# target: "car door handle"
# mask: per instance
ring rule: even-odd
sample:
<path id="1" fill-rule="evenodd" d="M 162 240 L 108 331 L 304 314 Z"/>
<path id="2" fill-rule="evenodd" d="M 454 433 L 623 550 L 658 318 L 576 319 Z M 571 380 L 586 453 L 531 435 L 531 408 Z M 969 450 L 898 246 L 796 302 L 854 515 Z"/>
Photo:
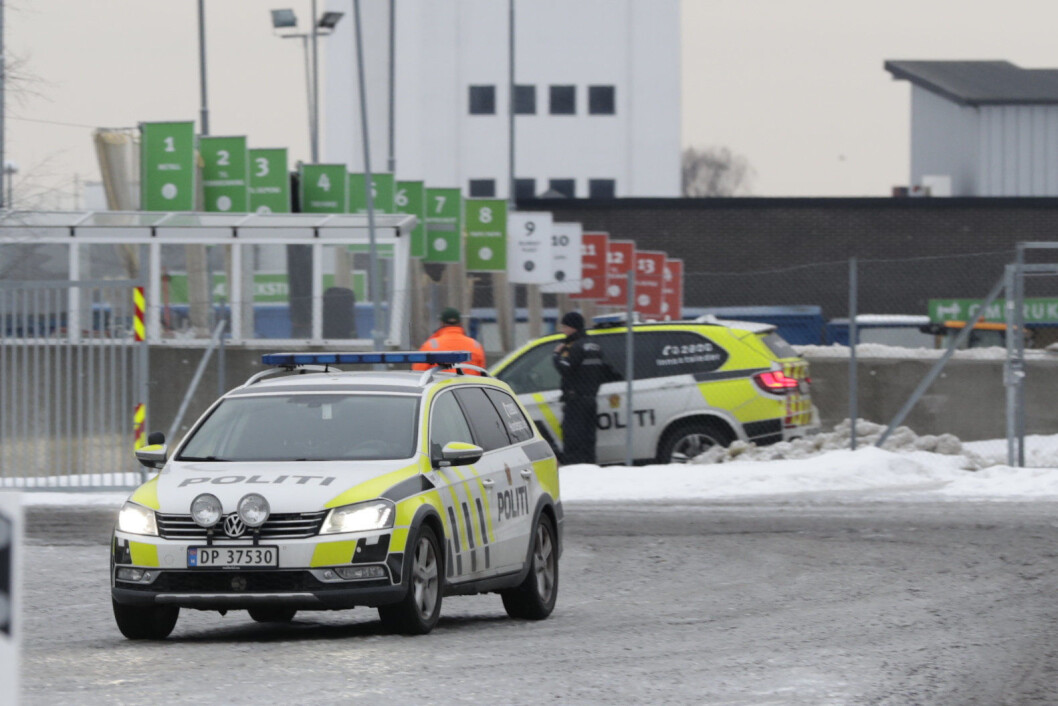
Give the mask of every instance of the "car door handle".
<path id="1" fill-rule="evenodd" d="M 520 475 L 524 478 L 528 479 L 528 478 L 532 477 L 533 473 L 531 469 L 523 469 L 520 471 Z"/>
<path id="2" fill-rule="evenodd" d="M 495 485 L 495 481 L 491 479 L 483 479 L 482 481 L 482 485 L 486 488 L 491 488 Z"/>

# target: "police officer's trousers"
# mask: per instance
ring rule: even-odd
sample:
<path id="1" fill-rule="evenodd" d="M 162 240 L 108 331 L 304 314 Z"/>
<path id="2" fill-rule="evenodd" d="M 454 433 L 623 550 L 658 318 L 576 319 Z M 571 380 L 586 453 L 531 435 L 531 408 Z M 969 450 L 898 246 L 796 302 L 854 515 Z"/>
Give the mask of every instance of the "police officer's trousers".
<path id="1" fill-rule="evenodd" d="M 597 406 L 596 397 L 568 397 L 563 403 L 563 419 L 562 423 L 563 445 L 562 463 L 566 464 L 587 463 L 594 464 L 596 460 L 596 428 Z"/>

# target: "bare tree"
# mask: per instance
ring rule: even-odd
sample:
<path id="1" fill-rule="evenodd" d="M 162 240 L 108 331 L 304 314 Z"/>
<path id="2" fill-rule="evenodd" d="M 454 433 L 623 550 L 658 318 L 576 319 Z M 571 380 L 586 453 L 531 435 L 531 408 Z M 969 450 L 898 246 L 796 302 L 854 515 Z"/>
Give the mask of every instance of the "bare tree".
<path id="1" fill-rule="evenodd" d="M 745 157 L 734 153 L 727 147 L 711 147 L 700 149 L 689 147 L 683 151 L 681 161 L 683 195 L 687 197 L 707 197 L 748 195 L 750 191 L 750 182 L 756 174 Z"/>

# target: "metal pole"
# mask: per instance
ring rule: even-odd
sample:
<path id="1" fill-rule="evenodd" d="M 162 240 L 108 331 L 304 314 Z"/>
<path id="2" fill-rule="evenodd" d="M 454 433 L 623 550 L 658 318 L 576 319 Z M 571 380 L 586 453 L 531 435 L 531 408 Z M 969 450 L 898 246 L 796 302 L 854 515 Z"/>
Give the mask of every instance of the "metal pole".
<path id="1" fill-rule="evenodd" d="M 365 74 L 364 69 L 360 7 L 360 0 L 353 0 L 356 58 L 360 105 L 365 178 L 370 250 L 370 294 L 373 302 L 374 322 L 372 333 L 375 350 L 383 350 L 383 333 L 381 295 L 381 282 L 375 230 L 374 197 L 372 191 L 373 177 L 371 169 Z"/>
<path id="2" fill-rule="evenodd" d="M 1007 265 L 1005 269 L 1006 295 L 1005 309 L 1006 333 L 1005 337 L 1006 351 L 1006 360 L 1004 368 L 1004 383 L 1006 390 L 1006 418 L 1007 464 L 1015 467 L 1017 458 L 1016 441 L 1016 412 L 1018 379 L 1023 373 L 1016 359 L 1015 331 L 1016 327 L 1016 274 L 1020 268 L 1016 265 Z"/>
<path id="3" fill-rule="evenodd" d="M 198 0 L 198 23 L 199 39 L 200 61 L 200 97 L 201 111 L 200 109 L 201 135 L 209 135 L 209 122 L 207 96 L 206 45 L 204 11 L 204 0 Z"/>
<path id="4" fill-rule="evenodd" d="M 509 33 L 508 60 L 509 65 L 508 78 L 509 97 L 508 124 L 508 155 L 509 161 L 508 186 L 509 190 L 508 201 L 513 211 L 515 203 L 515 95 L 515 0 L 508 0 L 509 19 L 508 28 Z"/>
<path id="5" fill-rule="evenodd" d="M 849 367 L 849 404 L 850 426 L 850 449 L 855 451 L 857 444 L 858 392 L 856 345 L 858 341 L 857 319 L 858 311 L 858 284 L 857 257 L 851 257 L 849 261 L 849 348 L 850 352 Z"/>
<path id="6" fill-rule="evenodd" d="M 396 27 L 395 12 L 395 0 L 390 0 L 389 5 L 389 56 L 388 61 L 389 65 L 388 108 L 388 156 L 387 169 L 390 174 L 396 174 L 395 143 L 395 32 Z"/>
<path id="7" fill-rule="evenodd" d="M 303 47 L 305 71 L 307 109 L 310 144 L 310 151 L 315 143 L 314 132 L 315 119 L 314 118 L 313 89 L 311 65 L 311 58 L 309 44 L 309 34 L 301 35 Z M 314 163 L 317 161 L 314 155 L 312 159 Z"/>
<path id="8" fill-rule="evenodd" d="M 635 294 L 635 268 L 633 267 L 627 273 L 626 356 L 625 374 L 626 378 L 626 396 L 627 400 L 626 409 L 626 465 L 631 467 L 634 461 L 633 452 L 633 416 L 634 348 L 634 316 Z"/>
<path id="9" fill-rule="evenodd" d="M 319 93 L 318 86 L 318 29 L 317 6 L 316 0 L 312 0 L 311 7 L 311 18 L 312 28 L 311 32 L 312 54 L 312 108 L 310 117 L 311 121 L 311 155 L 313 163 L 319 163 L 319 151 L 318 98 Z"/>
<path id="10" fill-rule="evenodd" d="M 1018 243 L 1016 257 L 1014 326 L 1015 324 L 1015 363 L 1018 374 L 1014 381 L 1015 385 L 1015 429 L 1017 460 L 1018 467 L 1025 467 L 1025 450 L 1024 446 L 1025 426 L 1025 398 L 1024 394 L 1025 372 L 1024 358 L 1025 338 L 1025 322 L 1024 318 L 1025 296 L 1025 255 L 1023 243 Z"/>
<path id="11" fill-rule="evenodd" d="M 4 0 L 0 0 L 0 211 L 6 206 L 10 209 L 10 198 L 5 205 L 2 184 L 3 174 L 6 163 L 5 158 L 5 103 L 6 81 L 6 58 L 4 46 Z"/>
<path id="12" fill-rule="evenodd" d="M 1005 277 L 1000 277 L 985 299 L 977 316 L 971 318 L 963 329 L 951 342 L 943 355 L 933 366 L 898 413 L 890 422 L 887 428 L 875 444 L 876 447 L 881 447 L 897 426 L 901 424 L 913 407 L 938 376 L 943 368 L 954 353 L 969 337 L 975 323 L 995 301 L 1004 288 Z"/>

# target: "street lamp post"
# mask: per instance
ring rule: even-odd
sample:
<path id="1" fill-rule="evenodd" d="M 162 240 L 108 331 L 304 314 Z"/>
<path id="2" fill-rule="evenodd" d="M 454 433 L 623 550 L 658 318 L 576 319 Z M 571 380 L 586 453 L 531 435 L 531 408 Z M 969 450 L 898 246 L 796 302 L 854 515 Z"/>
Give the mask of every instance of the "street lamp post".
<path id="1" fill-rule="evenodd" d="M 316 0 L 312 1 L 312 9 L 313 20 L 310 32 L 285 31 L 297 29 L 297 17 L 292 9 L 271 10 L 273 28 L 281 38 L 298 38 L 302 40 L 305 58 L 309 129 L 311 157 L 313 163 L 319 163 L 319 123 L 318 119 L 319 107 L 318 62 L 318 37 L 327 36 L 333 32 L 335 27 L 343 16 L 341 12 L 326 11 L 316 19 Z"/>

